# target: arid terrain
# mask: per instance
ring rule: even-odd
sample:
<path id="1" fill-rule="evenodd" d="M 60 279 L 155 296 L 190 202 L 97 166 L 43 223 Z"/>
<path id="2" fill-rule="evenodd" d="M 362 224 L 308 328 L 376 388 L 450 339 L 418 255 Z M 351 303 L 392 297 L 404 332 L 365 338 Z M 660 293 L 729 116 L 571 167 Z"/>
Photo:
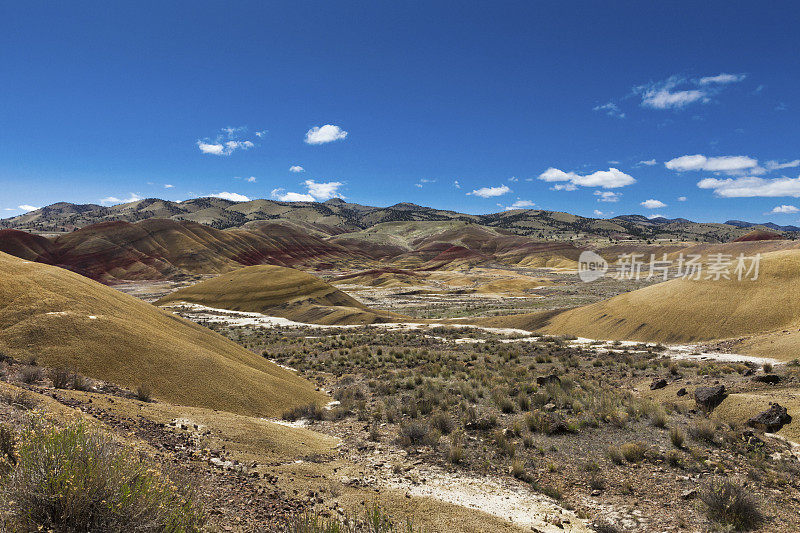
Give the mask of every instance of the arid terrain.
<path id="1" fill-rule="evenodd" d="M 800 427 L 792 418 L 800 415 L 799 247 L 788 233 L 733 226 L 702 240 L 675 231 L 667 236 L 583 232 L 578 240 L 513 224 L 542 212 L 519 213 L 510 226 L 489 216 L 475 220 L 404 206 L 406 212 L 429 213 L 398 220 L 391 210 L 336 203 L 293 206 L 290 216 L 279 202 L 237 204 L 210 200 L 202 210 L 179 210 L 165 202 L 146 204 L 154 214 L 122 217 L 106 208 L 53 206 L 6 222 L 0 239 L 0 350 L 3 360 L 0 402 L 3 472 L 17 480 L 25 460 L 25 442 L 43 426 L 56 433 L 75 426 L 103 434 L 176 483 L 174 498 L 185 498 L 185 531 L 335 531 L 324 527 L 360 522 L 359 531 L 703 531 L 722 530 L 797 531 L 800 527 Z M 676 266 L 657 272 L 648 265 L 651 256 L 676 262 L 687 255 L 760 258 L 758 276 L 688 279 Z M 578 274 L 580 253 L 590 249 L 613 265 L 619 256 L 642 255 L 642 275 L 583 282 Z M 19 503 L 4 497 L 0 524 L 22 530 Z"/>

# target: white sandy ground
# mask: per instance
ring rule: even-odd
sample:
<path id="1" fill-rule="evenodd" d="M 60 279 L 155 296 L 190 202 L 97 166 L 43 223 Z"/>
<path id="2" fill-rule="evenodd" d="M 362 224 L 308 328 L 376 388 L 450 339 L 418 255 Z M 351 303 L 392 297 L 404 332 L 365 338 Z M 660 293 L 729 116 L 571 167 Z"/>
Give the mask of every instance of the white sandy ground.
<path id="1" fill-rule="evenodd" d="M 348 329 L 365 327 L 361 325 L 321 325 L 301 323 L 284 318 L 265 315 L 260 313 L 236 311 L 209 307 L 197 304 L 181 302 L 164 306 L 166 308 L 179 308 L 190 309 L 189 313 L 183 313 L 185 317 L 194 321 L 202 321 L 222 323 L 235 327 L 253 326 L 272 327 L 304 327 L 324 329 Z M 535 336 L 525 329 L 486 327 L 462 324 L 397 322 L 391 323 L 372 324 L 366 327 L 379 328 L 391 331 L 406 330 L 423 330 L 440 327 L 475 330 L 513 338 L 498 339 L 502 343 L 535 342 L 542 340 L 542 336 Z M 667 345 L 663 355 L 678 360 L 694 359 L 707 361 L 752 363 L 760 366 L 764 364 L 780 365 L 786 363 L 776 359 L 731 353 L 709 352 L 702 350 L 702 345 L 684 344 L 680 345 Z M 657 344 L 632 341 L 605 341 L 579 337 L 568 342 L 573 345 L 591 346 L 600 352 L 620 352 L 624 349 L 639 345 L 653 347 Z M 486 339 L 475 339 L 467 337 L 451 340 L 457 344 L 468 343 L 485 343 Z M 429 335 L 431 338 L 446 339 Z"/>
<path id="2" fill-rule="evenodd" d="M 516 525 L 532 531 L 550 532 L 586 532 L 590 531 L 584 522 L 576 517 L 574 513 L 559 506 L 554 500 L 520 485 L 512 486 L 489 476 L 481 478 L 446 472 L 434 467 L 424 469 L 424 477 L 415 482 L 403 478 L 393 477 L 382 483 L 387 488 L 404 491 L 414 497 L 426 497 L 467 508 L 478 510 L 508 521 Z"/>

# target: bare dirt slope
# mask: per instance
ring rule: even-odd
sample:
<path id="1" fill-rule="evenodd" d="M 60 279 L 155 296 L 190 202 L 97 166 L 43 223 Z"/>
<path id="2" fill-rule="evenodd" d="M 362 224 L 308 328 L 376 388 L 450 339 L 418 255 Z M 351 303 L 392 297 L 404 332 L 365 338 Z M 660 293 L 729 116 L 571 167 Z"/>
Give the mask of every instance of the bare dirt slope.
<path id="1" fill-rule="evenodd" d="M 20 360 L 34 358 L 47 366 L 67 365 L 88 376 L 106 380 L 134 389 L 143 383 L 151 388 L 155 397 L 177 404 L 220 409 L 249 415 L 274 416 L 293 406 L 326 399 L 310 383 L 211 331 L 87 278 L 60 268 L 28 262 L 0 252 L 0 351 Z"/>

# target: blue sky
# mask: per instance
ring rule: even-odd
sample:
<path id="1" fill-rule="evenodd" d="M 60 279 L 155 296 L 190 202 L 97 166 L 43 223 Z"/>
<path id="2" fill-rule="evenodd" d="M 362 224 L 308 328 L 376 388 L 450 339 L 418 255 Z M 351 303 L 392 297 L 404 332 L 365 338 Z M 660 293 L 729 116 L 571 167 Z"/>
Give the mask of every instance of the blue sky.
<path id="1" fill-rule="evenodd" d="M 403 201 L 474 213 L 496 212 L 515 205 L 597 216 L 638 213 L 716 222 L 732 218 L 793 224 L 800 220 L 800 90 L 800 35 L 796 26 L 800 8 L 790 2 L 381 2 L 170 2 L 102 3 L 3 2 L 0 13 L 6 23 L 0 37 L 0 217 L 59 201 L 109 204 L 142 196 L 177 200 L 224 193 L 250 198 L 323 199 L 336 195 L 362 204 L 387 205 Z"/>

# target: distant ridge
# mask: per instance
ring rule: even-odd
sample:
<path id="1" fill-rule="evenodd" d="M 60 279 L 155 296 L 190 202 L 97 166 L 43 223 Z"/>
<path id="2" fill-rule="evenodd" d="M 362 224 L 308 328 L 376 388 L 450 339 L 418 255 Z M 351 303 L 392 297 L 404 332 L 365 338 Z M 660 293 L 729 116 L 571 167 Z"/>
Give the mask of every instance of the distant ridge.
<path id="1" fill-rule="evenodd" d="M 562 212 L 533 209 L 519 209 L 476 215 L 432 208 L 404 202 L 385 207 L 366 206 L 335 198 L 322 202 L 283 202 L 266 199 L 238 202 L 212 197 L 204 197 L 178 202 L 149 198 L 112 206 L 60 202 L 14 217 L 0 220 L 0 228 L 17 229 L 38 233 L 65 233 L 101 222 L 114 221 L 136 222 L 154 218 L 196 222 L 218 229 L 240 228 L 251 222 L 285 220 L 301 225 L 318 236 L 361 231 L 382 223 L 423 221 L 434 222 L 456 221 L 505 230 L 514 234 L 540 238 L 567 240 L 580 237 L 620 240 L 673 240 L 699 242 L 728 242 L 747 233 L 747 228 L 759 226 L 781 232 L 799 232 L 800 226 L 780 226 L 770 223 L 760 225 L 734 220 L 724 223 L 700 223 L 681 218 L 669 219 L 661 217 L 651 218 L 635 214 L 623 215 L 608 219 L 589 218 Z"/>

